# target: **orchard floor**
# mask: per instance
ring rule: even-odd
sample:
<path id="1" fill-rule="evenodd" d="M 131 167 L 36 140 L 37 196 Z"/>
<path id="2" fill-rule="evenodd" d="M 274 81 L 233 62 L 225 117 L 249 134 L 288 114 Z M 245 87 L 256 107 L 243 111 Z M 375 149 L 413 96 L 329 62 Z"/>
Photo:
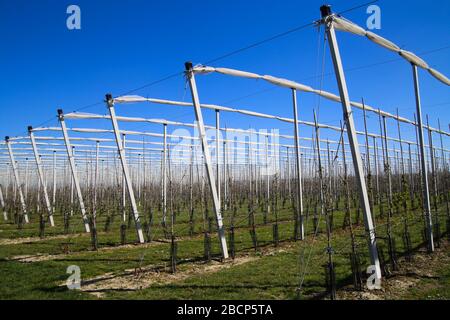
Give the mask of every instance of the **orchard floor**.
<path id="1" fill-rule="evenodd" d="M 170 242 L 161 234 L 156 233 L 149 243 L 135 245 L 133 226 L 128 230 L 126 244 L 120 245 L 121 240 L 116 227 L 107 232 L 98 231 L 99 250 L 92 250 L 90 235 L 77 228 L 66 236 L 61 229 L 48 229 L 48 236 L 41 239 L 36 235 L 37 223 L 31 224 L 20 230 L 10 222 L 0 222 L 0 299 L 240 299 L 328 299 L 324 267 L 327 263 L 325 226 L 323 219 L 319 223 L 319 232 L 315 238 L 311 221 L 307 222 L 306 239 L 302 241 L 293 240 L 293 222 L 288 219 L 291 213 L 285 213 L 286 220 L 278 223 L 280 241 L 276 244 L 273 240 L 273 222 L 266 224 L 257 224 L 257 245 L 255 249 L 246 220 L 235 232 L 236 257 L 222 262 L 216 234 L 211 234 L 211 260 L 204 258 L 204 235 L 200 232 L 191 236 L 181 233 L 177 240 L 177 272 L 172 274 L 170 266 Z M 442 236 L 440 247 L 432 255 L 426 252 L 421 234 L 422 226 L 419 216 L 412 213 L 409 221 L 413 251 L 412 261 L 406 261 L 402 244 L 403 217 L 393 217 L 394 234 L 397 238 L 398 269 L 383 279 L 381 290 L 370 291 L 366 289 L 359 291 L 353 290 L 352 275 L 349 260 L 350 245 L 349 228 L 341 228 L 343 218 L 337 212 L 332 237 L 338 299 L 450 299 L 450 246 L 446 235 Z M 354 228 L 360 254 L 362 271 L 369 265 L 363 224 L 361 220 Z M 81 269 L 81 290 L 69 290 L 65 284 L 69 276 L 68 267 L 75 265 Z M 379 234 L 384 234 L 385 223 L 384 219 L 377 219 Z M 387 252 L 383 241 L 379 239 L 379 245 Z M 62 222 L 59 218 L 55 221 L 61 226 Z"/>

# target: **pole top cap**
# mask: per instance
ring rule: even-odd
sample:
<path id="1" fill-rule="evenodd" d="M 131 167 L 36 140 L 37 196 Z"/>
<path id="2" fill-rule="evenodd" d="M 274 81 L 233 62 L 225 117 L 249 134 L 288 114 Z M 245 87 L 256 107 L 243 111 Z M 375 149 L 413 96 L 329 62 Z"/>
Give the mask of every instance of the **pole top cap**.
<path id="1" fill-rule="evenodd" d="M 8 142 L 10 138 L 9 136 L 5 136 L 5 141 Z"/>
<path id="2" fill-rule="evenodd" d="M 110 93 L 108 93 L 105 95 L 106 101 L 108 101 L 112 100 L 112 94 Z"/>
<path id="3" fill-rule="evenodd" d="M 63 110 L 61 109 L 57 109 L 58 116 L 59 115 L 63 115 Z"/>
<path id="4" fill-rule="evenodd" d="M 32 126 L 28 126 L 27 128 L 29 133 L 32 131 L 33 127 Z"/>
<path id="5" fill-rule="evenodd" d="M 190 71 L 193 67 L 193 66 L 192 62 L 188 61 L 189 62 L 185 62 L 185 67 L 186 71 Z"/>
<path id="6" fill-rule="evenodd" d="M 322 5 L 320 8 L 322 18 L 326 18 L 328 16 L 332 14 L 331 7 L 331 5 Z"/>

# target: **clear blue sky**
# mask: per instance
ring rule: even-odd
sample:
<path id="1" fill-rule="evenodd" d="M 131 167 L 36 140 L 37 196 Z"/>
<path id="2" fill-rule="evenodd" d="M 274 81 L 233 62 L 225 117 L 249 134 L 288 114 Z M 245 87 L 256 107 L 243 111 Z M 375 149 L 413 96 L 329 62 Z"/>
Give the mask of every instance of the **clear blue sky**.
<path id="1" fill-rule="evenodd" d="M 102 100 L 106 92 L 117 95 L 184 69 L 184 61 L 202 63 L 226 53 L 319 18 L 319 8 L 323 1 L 210 1 L 147 1 L 141 0 L 119 1 L 1 0 L 0 5 L 0 37 L 2 44 L 0 52 L 0 136 L 24 134 L 27 125 L 37 125 L 54 117 L 59 106 L 67 112 Z M 368 104 L 393 112 L 398 107 L 402 116 L 413 118 L 414 100 L 410 65 L 396 55 L 381 48 L 360 37 L 338 33 L 345 70 L 352 70 L 346 73 L 352 100 L 364 98 Z M 433 67 L 450 77 L 450 2 L 446 0 L 424 1 L 392 1 L 382 0 L 377 3 L 382 9 L 382 28 L 377 33 L 420 55 Z M 215 66 L 228 67 L 292 79 L 316 87 L 320 86 L 316 76 L 322 72 L 321 59 L 318 55 L 318 34 L 316 29 L 310 27 L 217 62 Z M 263 82 L 215 75 L 198 78 L 201 102 L 241 107 L 291 117 L 290 91 L 284 89 L 275 89 Z M 420 74 L 424 114 L 429 113 L 432 125 L 437 126 L 437 117 L 447 130 L 450 117 L 450 90 L 422 70 Z M 194 116 L 189 109 L 167 108 L 151 105 L 119 107 L 119 114 L 192 121 Z M 181 76 L 136 92 L 144 96 L 188 101 L 190 97 Z M 231 127 L 277 127 L 279 123 L 261 121 L 257 123 L 251 118 L 224 115 L 222 124 Z M 321 101 L 320 122 L 339 124 L 341 109 L 338 104 Z M 66 27 L 66 7 L 75 3 L 81 7 L 82 30 L 69 31 Z M 317 106 L 317 99 L 309 94 L 299 93 L 300 118 L 311 121 L 313 108 Z M 368 16 L 363 7 L 344 15 L 364 27 Z M 347 9 L 366 2 L 363 0 L 330 1 L 335 11 Z M 323 89 L 337 93 L 334 76 L 325 76 L 323 82 Z M 333 70 L 327 47 L 323 72 L 328 73 Z M 105 114 L 106 106 L 100 104 L 83 111 Z M 378 131 L 376 119 L 373 115 L 369 121 L 371 131 Z M 214 114 L 206 112 L 206 121 L 211 122 Z M 405 129 L 405 135 L 412 139 L 411 130 Z M 359 117 L 358 128 L 363 128 Z M 55 119 L 48 125 L 57 125 Z M 311 136 L 305 129 L 304 135 Z"/>

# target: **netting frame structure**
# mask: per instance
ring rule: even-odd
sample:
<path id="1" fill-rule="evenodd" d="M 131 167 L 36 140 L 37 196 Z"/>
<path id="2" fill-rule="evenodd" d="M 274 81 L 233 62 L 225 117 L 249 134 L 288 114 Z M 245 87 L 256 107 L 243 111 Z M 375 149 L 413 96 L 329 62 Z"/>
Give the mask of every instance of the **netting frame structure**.
<path id="1" fill-rule="evenodd" d="M 376 138 L 379 137 L 385 140 L 388 153 L 387 140 L 398 140 L 386 135 L 386 118 L 396 119 L 397 123 L 402 122 L 414 125 L 418 129 L 419 139 L 418 147 L 423 185 L 424 216 L 427 222 L 428 240 L 428 248 L 430 252 L 434 251 L 433 223 L 431 214 L 430 195 L 427 173 L 427 158 L 424 138 L 418 74 L 418 66 L 429 71 L 432 76 L 444 83 L 446 78 L 437 71 L 428 67 L 422 60 L 418 60 L 409 53 L 399 52 L 402 56 L 412 64 L 416 103 L 417 117 L 415 121 L 385 112 L 350 100 L 335 30 L 347 31 L 348 25 L 339 17 L 331 13 L 330 7 L 325 6 L 321 8 L 323 19 L 319 22 L 325 26 L 339 90 L 339 96 L 296 83 L 292 81 L 243 71 L 205 66 L 194 66 L 189 61 L 185 65 L 185 75 L 188 81 L 193 104 L 166 100 L 164 103 L 193 108 L 196 120 L 195 124 L 199 134 L 197 138 L 201 145 L 203 162 L 206 172 L 216 220 L 222 258 L 226 260 L 229 256 L 222 214 L 219 155 L 216 151 L 216 174 L 214 174 L 214 165 L 206 133 L 207 126 L 204 122 L 202 108 L 215 109 L 216 121 L 216 150 L 220 150 L 221 141 L 218 132 L 224 130 L 220 126 L 220 111 L 228 111 L 274 119 L 290 123 L 294 126 L 294 145 L 287 147 L 287 162 L 290 158 L 288 149 L 293 147 L 295 154 L 296 180 L 302 182 L 302 167 L 299 124 L 312 125 L 316 130 L 316 145 L 320 163 L 320 141 L 318 129 L 323 127 L 347 134 L 353 161 L 353 167 L 360 195 L 366 232 L 368 236 L 368 249 L 371 262 L 375 267 L 375 275 L 381 280 L 381 271 L 377 248 L 376 237 L 363 164 L 363 157 L 357 135 L 366 135 L 366 155 L 370 157 L 369 137 L 373 138 L 374 144 L 372 148 L 377 152 Z M 221 106 L 201 104 L 195 76 L 211 72 L 217 72 L 254 79 L 262 79 L 291 90 L 293 119 L 284 118 L 241 109 L 234 109 Z M 112 128 L 109 132 L 114 134 L 114 140 L 118 154 L 124 183 L 123 193 L 127 192 L 127 196 L 130 202 L 134 219 L 138 244 L 145 242 L 129 166 L 125 152 L 125 141 L 124 134 L 119 127 L 119 121 L 126 119 L 116 115 L 114 104 L 124 102 L 157 102 L 159 99 L 115 97 L 107 93 L 105 102 L 108 110 Z M 346 129 L 318 123 L 315 118 L 314 124 L 298 120 L 297 91 L 311 92 L 322 97 L 341 104 Z M 58 108 L 58 117 L 71 172 L 72 179 L 77 196 L 86 232 L 91 232 L 76 167 L 71 139 L 65 121 L 66 114 Z M 352 107 L 375 113 L 383 118 L 385 137 L 369 134 L 366 127 L 364 132 L 357 132 L 353 116 Z M 53 216 L 55 209 L 51 203 L 34 134 L 35 130 L 30 126 L 28 130 L 38 175 L 40 191 L 44 194 L 45 205 L 50 225 L 54 226 Z M 166 164 L 167 158 L 167 127 L 170 121 L 161 121 L 163 128 L 163 158 L 162 185 L 163 219 L 166 220 L 167 180 Z M 21 183 L 13 151 L 11 147 L 11 140 L 8 136 L 4 141 L 10 157 L 11 167 L 18 190 L 23 213 L 27 223 L 28 216 Z M 302 183 L 297 183 L 295 194 L 298 205 L 296 218 L 300 228 L 300 240 L 305 238 L 303 222 L 303 196 Z M 435 132 L 449 136 L 448 132 L 432 128 L 428 125 L 428 133 Z M 98 175 L 99 144 L 97 139 L 96 158 L 96 180 Z M 0 185 L 0 201 L 6 217 L 4 196 Z M 415 142 L 403 141 L 400 136 L 400 147 L 407 142 L 411 161 L 411 145 Z M 434 148 L 430 142 L 432 168 L 434 168 Z M 445 151 L 441 139 L 441 152 Z M 99 115 L 92 115 L 85 118 L 93 118 Z M 371 33 L 369 39 L 375 37 Z M 269 203 L 266 211 L 270 211 Z M 402 148 L 402 163 L 404 152 Z M 387 153 L 386 157 L 389 162 L 389 157 Z M 444 163 L 446 157 L 442 156 Z M 320 171 L 323 166 L 319 164 Z M 391 42 L 388 46 L 394 46 Z M 193 150 L 193 145 L 189 146 Z"/>

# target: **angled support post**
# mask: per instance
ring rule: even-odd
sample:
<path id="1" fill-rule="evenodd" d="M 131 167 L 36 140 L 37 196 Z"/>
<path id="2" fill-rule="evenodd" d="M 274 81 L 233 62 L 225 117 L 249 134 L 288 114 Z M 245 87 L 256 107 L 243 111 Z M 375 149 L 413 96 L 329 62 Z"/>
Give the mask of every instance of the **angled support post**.
<path id="1" fill-rule="evenodd" d="M 434 252 L 433 225 L 431 213 L 430 194 L 428 180 L 427 163 L 425 145 L 424 141 L 423 126 L 421 106 L 420 91 L 419 83 L 417 66 L 412 63 L 414 85 L 415 93 L 416 104 L 417 120 L 416 126 L 418 135 L 419 144 L 419 148 L 420 162 L 422 174 L 421 173 L 423 188 L 423 198 L 424 216 L 426 224 L 427 233 L 428 237 L 428 252 Z"/>
<path id="2" fill-rule="evenodd" d="M 62 108 L 57 110 L 59 120 L 61 127 L 68 157 L 69 163 L 71 169 L 74 186 L 78 197 L 82 218 L 85 228 L 85 232 L 90 233 L 90 228 L 89 221 L 87 215 L 80 184 L 77 173 L 74 156 L 72 151 L 73 151 L 68 134 L 63 112 Z"/>
<path id="3" fill-rule="evenodd" d="M 132 183 L 128 166 L 127 160 L 125 156 L 125 150 L 123 147 L 118 124 L 115 111 L 114 105 L 114 101 L 111 94 L 106 94 L 106 102 L 110 115 L 112 123 L 117 146 L 119 153 L 120 159 L 125 180 L 128 192 L 130 202 L 133 213 L 138 241 L 143 244 L 145 241 L 141 225 L 140 218 L 137 206 Z"/>
<path id="4" fill-rule="evenodd" d="M 23 192 L 22 187 L 20 180 L 16 162 L 14 156 L 13 151 L 11 147 L 10 141 L 8 135 L 5 139 L 6 144 L 10 158 L 11 163 L 11 167 L 12 167 L 17 189 L 19 193 L 20 201 L 24 218 L 25 223 L 29 223 L 29 219 L 27 211 L 27 209 Z"/>
<path id="5" fill-rule="evenodd" d="M 220 208 L 221 208 L 217 191 L 215 179 L 212 165 L 210 152 L 206 137 L 206 132 L 197 89 L 193 67 L 191 62 L 186 62 L 185 64 L 186 74 L 190 87 L 194 108 L 199 133 L 199 137 L 201 141 L 202 148 L 207 175 L 213 200 L 213 204 L 216 217 L 219 238 L 223 259 L 228 259 L 228 252 L 222 215 Z"/>
<path id="6" fill-rule="evenodd" d="M 4 220 L 7 221 L 8 219 L 7 210 L 6 212 L 6 207 L 3 194 L 2 187 L 3 187 L 0 183 L 0 204 L 3 212 Z"/>
<path id="7" fill-rule="evenodd" d="M 32 147 L 35 158 L 39 178 L 39 182 L 41 185 L 44 197 L 44 199 L 48 215 L 48 218 L 51 226 L 52 226 L 56 225 L 54 224 L 53 211 L 50 202 L 46 184 L 42 167 L 41 158 L 40 158 L 35 139 L 32 126 L 28 126 L 28 131 L 31 142 Z"/>
<path id="8" fill-rule="evenodd" d="M 330 6 L 321 6 L 322 23 L 325 23 L 327 36 L 332 58 L 341 100 L 343 110 L 343 114 L 346 125 L 348 137 L 351 149 L 356 179 L 360 194 L 361 207 L 363 208 L 365 228 L 368 235 L 368 246 L 371 263 L 375 270 L 375 274 L 378 279 L 382 278 L 377 248 L 375 230 L 373 222 L 362 162 L 360 150 L 357 138 L 354 120 L 352 111 L 344 72 L 341 58 L 337 40 L 333 24 L 333 16 Z"/>

